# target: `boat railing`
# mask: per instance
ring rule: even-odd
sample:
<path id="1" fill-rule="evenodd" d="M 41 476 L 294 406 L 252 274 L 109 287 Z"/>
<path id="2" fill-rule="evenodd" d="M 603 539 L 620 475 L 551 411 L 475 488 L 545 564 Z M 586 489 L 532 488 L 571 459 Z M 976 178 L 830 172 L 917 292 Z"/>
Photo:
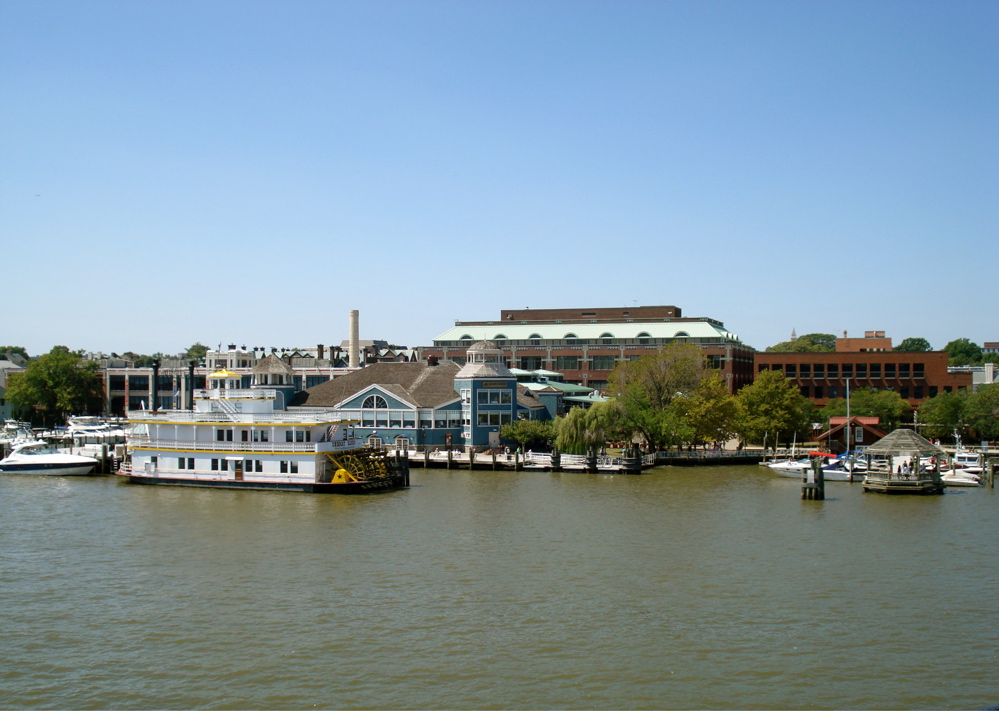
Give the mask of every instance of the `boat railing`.
<path id="1" fill-rule="evenodd" d="M 260 430 L 259 422 L 262 415 L 258 413 L 235 413 L 214 411 L 210 412 L 183 410 L 132 410 L 127 413 L 131 422 L 137 421 L 164 424 L 199 424 L 257 425 Z M 304 413 L 291 413 L 282 411 L 264 414 L 268 424 L 302 424 L 311 425 L 354 423 L 358 421 L 330 411 Z"/>
<path id="2" fill-rule="evenodd" d="M 127 442 L 131 449 L 148 449 L 209 452 L 262 453 L 320 453 L 353 450 L 363 445 L 363 440 L 356 438 L 322 442 L 234 442 L 175 440 L 156 438 L 145 436 L 131 436 Z"/>

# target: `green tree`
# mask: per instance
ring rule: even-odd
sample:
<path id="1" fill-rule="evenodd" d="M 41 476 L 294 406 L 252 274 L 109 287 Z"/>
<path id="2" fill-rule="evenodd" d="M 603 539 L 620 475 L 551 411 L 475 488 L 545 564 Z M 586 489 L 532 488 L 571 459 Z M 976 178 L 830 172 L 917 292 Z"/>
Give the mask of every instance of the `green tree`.
<path id="1" fill-rule="evenodd" d="M 835 345 L 836 337 L 832 334 L 813 333 L 803 335 L 791 341 L 782 342 L 766 348 L 766 352 L 831 352 L 835 351 Z"/>
<path id="2" fill-rule="evenodd" d="M 13 354 L 20 355 L 26 361 L 30 359 L 29 355 L 25 348 L 18 346 L 0 346 L 0 359 L 4 359 L 9 354 Z"/>
<path id="3" fill-rule="evenodd" d="M 675 441 L 677 435 L 674 431 L 682 422 L 682 411 L 673 405 L 680 398 L 692 395 L 707 370 L 705 357 L 696 345 L 676 341 L 669 344 L 656 353 L 641 357 L 637 360 L 619 363 L 608 379 L 607 393 L 616 399 L 618 409 L 615 422 L 618 431 L 628 434 L 639 434 L 653 451 L 662 449 Z"/>
<path id="4" fill-rule="evenodd" d="M 803 441 L 809 433 L 814 407 L 810 400 L 802 396 L 797 388 L 779 371 L 768 370 L 759 373 L 753 383 L 741 389 L 737 396 L 742 414 L 738 429 L 745 442 L 762 443 L 766 435 L 768 443 L 790 440 L 794 436 Z"/>
<path id="5" fill-rule="evenodd" d="M 719 373 L 713 371 L 700 381 L 691 396 L 683 398 L 681 408 L 686 421 L 692 429 L 693 442 L 700 443 L 719 441 L 726 441 L 737 434 L 741 413 L 741 406 L 738 399 L 729 393 L 727 386 Z"/>
<path id="6" fill-rule="evenodd" d="M 968 397 L 965 414 L 968 429 L 976 439 L 994 441 L 999 439 L 999 384 L 995 383 L 980 387 Z"/>
<path id="7" fill-rule="evenodd" d="M 947 344 L 944 349 L 948 354 L 949 365 L 953 366 L 974 365 L 982 362 L 982 352 L 980 346 L 972 342 L 967 338 L 960 338 L 952 341 Z"/>
<path id="8" fill-rule="evenodd" d="M 906 338 L 894 348 L 895 351 L 910 352 L 927 352 L 932 351 L 931 343 L 924 338 L 918 337 L 916 338 Z"/>
<path id="9" fill-rule="evenodd" d="M 556 435 L 555 443 L 559 450 L 573 454 L 586 454 L 590 451 L 603 447 L 611 436 L 619 433 L 622 412 L 618 403 L 611 401 L 594 404 L 588 408 L 574 407 L 563 417 L 556 418 L 553 429 Z"/>
<path id="10" fill-rule="evenodd" d="M 908 403 L 895 391 L 870 388 L 860 388 L 851 392 L 850 397 L 850 416 L 866 416 L 879 418 L 879 427 L 887 431 L 897 428 L 903 417 L 911 409 Z M 824 407 L 822 413 L 824 417 L 846 416 L 846 400 L 842 398 L 836 398 L 828 401 Z"/>
<path id="11" fill-rule="evenodd" d="M 189 360 L 196 360 L 200 362 L 204 359 L 209 349 L 209 347 L 197 342 L 190 346 L 185 352 L 185 358 Z"/>
<path id="12" fill-rule="evenodd" d="M 6 396 L 18 416 L 30 420 L 33 424 L 50 427 L 63 423 L 68 415 L 79 414 L 99 414 L 103 408 L 103 385 L 99 374 L 97 361 L 83 361 L 80 353 L 74 353 L 64 346 L 56 346 L 50 352 L 29 363 L 25 372 L 10 374 Z"/>
<path id="13" fill-rule="evenodd" d="M 547 449 L 555 436 L 552 423 L 538 420 L 518 420 L 501 428 L 500 433 L 502 439 L 515 442 L 525 451 L 529 449 Z"/>
<path id="14" fill-rule="evenodd" d="M 968 398 L 967 391 L 962 390 L 957 392 L 943 392 L 923 402 L 918 411 L 918 419 L 924 426 L 919 433 L 931 438 L 941 438 L 949 436 L 955 431 L 963 432 L 965 419 L 965 412 Z"/>

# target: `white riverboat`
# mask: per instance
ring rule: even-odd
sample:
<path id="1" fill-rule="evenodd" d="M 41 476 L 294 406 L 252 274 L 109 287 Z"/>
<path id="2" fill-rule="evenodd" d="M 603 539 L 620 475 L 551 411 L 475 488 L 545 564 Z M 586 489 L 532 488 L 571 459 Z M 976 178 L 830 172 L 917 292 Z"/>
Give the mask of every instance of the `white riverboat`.
<path id="1" fill-rule="evenodd" d="M 94 458 L 61 452 L 57 450 L 44 441 L 37 440 L 33 441 L 24 441 L 14 446 L 10 454 L 0 461 L 0 472 L 7 474 L 44 475 L 53 476 L 84 476 L 90 474 L 98 463 Z"/>
<path id="2" fill-rule="evenodd" d="M 266 383 L 247 388 L 240 388 L 240 375 L 222 370 L 208 376 L 208 389 L 195 391 L 193 410 L 130 411 L 126 458 L 118 474 L 135 484 L 297 491 L 316 493 L 357 493 L 408 486 L 408 466 L 380 451 L 368 449 L 353 433 L 354 420 L 343 420 L 333 412 L 289 412 L 276 406 L 290 397 L 291 387 L 268 387 Z"/>

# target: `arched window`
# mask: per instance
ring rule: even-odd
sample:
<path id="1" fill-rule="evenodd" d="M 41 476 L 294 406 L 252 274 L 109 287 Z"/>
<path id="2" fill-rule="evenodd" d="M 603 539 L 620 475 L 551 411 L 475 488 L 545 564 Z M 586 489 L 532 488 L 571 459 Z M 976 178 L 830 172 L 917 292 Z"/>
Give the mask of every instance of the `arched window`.
<path id="1" fill-rule="evenodd" d="M 531 334 L 528 338 L 532 345 L 541 345 L 542 335 L 534 333 L 536 334 Z"/>
<path id="2" fill-rule="evenodd" d="M 362 403 L 362 409 L 387 409 L 387 403 L 385 399 L 378 395 L 370 395 Z"/>
<path id="3" fill-rule="evenodd" d="M 461 336 L 459 340 L 464 341 L 469 341 L 473 340 L 471 335 L 465 334 Z"/>
<path id="4" fill-rule="evenodd" d="M 576 345 L 578 338 L 576 334 L 570 332 L 564 335 L 563 337 L 566 341 L 568 345 Z"/>
<path id="5" fill-rule="evenodd" d="M 638 333 L 638 340 L 640 344 L 644 345 L 648 345 L 651 337 L 649 333 L 645 332 Z"/>
<path id="6" fill-rule="evenodd" d="M 683 331 L 679 331 L 674 334 L 675 339 L 676 338 L 688 338 L 689 336 L 688 332 Z"/>
<path id="7" fill-rule="evenodd" d="M 600 339 L 606 344 L 610 344 L 614 338 L 613 334 L 605 332 L 605 333 L 601 334 Z"/>
<path id="8" fill-rule="evenodd" d="M 499 333 L 501 334 L 496 334 L 493 339 L 496 342 L 504 341 L 508 338 L 505 334 Z"/>
<path id="9" fill-rule="evenodd" d="M 370 435 L 367 439 L 367 445 L 374 448 L 381 448 L 383 443 L 382 438 L 376 435 Z"/>
<path id="10" fill-rule="evenodd" d="M 408 451 L 409 447 L 409 438 L 401 435 L 395 438 L 394 443 L 395 447 L 397 451 Z"/>

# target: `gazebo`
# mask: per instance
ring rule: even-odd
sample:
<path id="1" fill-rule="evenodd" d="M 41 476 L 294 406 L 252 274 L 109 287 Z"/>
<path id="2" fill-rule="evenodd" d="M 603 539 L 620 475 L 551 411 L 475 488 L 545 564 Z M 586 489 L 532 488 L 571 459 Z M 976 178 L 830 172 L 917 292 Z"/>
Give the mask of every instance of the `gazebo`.
<path id="1" fill-rule="evenodd" d="M 920 458 L 932 456 L 942 457 L 945 452 L 911 429 L 897 429 L 864 450 L 868 463 L 868 472 L 865 478 L 863 487 L 864 491 L 886 493 L 943 494 L 944 488 L 937 467 L 928 468 L 921 465 Z M 887 458 L 887 468 L 876 468 L 872 461 L 875 456 Z"/>

